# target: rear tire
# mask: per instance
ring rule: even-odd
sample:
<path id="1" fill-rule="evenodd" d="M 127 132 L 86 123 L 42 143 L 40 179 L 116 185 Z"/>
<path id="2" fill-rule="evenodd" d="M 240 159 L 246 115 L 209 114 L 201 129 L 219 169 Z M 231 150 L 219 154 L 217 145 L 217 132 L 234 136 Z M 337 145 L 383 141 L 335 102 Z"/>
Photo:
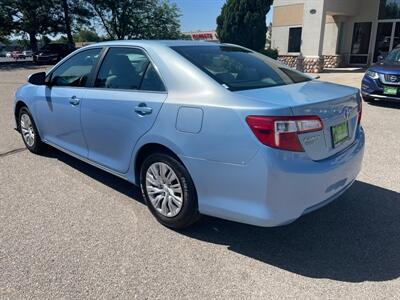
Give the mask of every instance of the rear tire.
<path id="1" fill-rule="evenodd" d="M 197 193 L 193 182 L 189 173 L 182 163 L 175 158 L 165 153 L 155 153 L 148 156 L 142 164 L 140 174 L 140 181 L 142 194 L 150 211 L 161 224 L 167 227 L 175 229 L 183 229 L 195 223 L 200 217 L 198 210 Z"/>
<path id="2" fill-rule="evenodd" d="M 39 154 L 43 152 L 45 148 L 45 144 L 41 140 L 37 128 L 29 111 L 27 107 L 22 107 L 19 112 L 19 116 L 18 120 L 19 124 L 19 129 L 24 143 L 28 150 L 32 153 Z"/>

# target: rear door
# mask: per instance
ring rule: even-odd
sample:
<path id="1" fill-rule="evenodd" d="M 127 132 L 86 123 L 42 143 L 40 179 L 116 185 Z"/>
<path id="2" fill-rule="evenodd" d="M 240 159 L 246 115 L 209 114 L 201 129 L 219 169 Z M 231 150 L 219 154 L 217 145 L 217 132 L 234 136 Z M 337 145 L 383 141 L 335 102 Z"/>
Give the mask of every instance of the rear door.
<path id="1" fill-rule="evenodd" d="M 128 170 L 133 150 L 137 140 L 151 128 L 160 109 L 167 95 L 164 85 L 155 67 L 142 49 L 129 47 L 110 47 L 107 52 L 100 66 L 92 88 L 87 91 L 85 101 L 82 106 L 82 126 L 89 150 L 89 159 L 108 168 L 120 173 L 124 173 Z"/>

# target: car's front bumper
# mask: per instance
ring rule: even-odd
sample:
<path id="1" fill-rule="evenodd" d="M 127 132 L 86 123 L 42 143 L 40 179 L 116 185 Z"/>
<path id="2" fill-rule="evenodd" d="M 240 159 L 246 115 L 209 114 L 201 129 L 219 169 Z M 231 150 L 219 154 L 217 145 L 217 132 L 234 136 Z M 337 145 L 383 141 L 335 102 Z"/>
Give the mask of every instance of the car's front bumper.
<path id="1" fill-rule="evenodd" d="M 384 92 L 384 86 L 380 81 L 379 79 L 373 79 L 367 76 L 364 76 L 361 87 L 361 93 L 364 99 L 371 100 L 381 100 L 400 101 L 400 86 L 395 86 L 398 87 L 399 91 L 397 95 L 385 95 Z"/>
<path id="2" fill-rule="evenodd" d="M 351 186 L 360 170 L 363 156 L 365 139 L 363 129 L 359 128 L 356 139 L 352 145 L 344 151 L 322 161 L 311 161 L 305 153 L 297 153 L 284 151 L 263 147 L 247 165 L 238 165 L 181 157 L 193 178 L 198 193 L 199 211 L 204 214 L 249 224 L 261 226 L 276 226 L 286 224 L 298 218 L 302 215 L 318 208 L 332 201 L 338 197 Z"/>

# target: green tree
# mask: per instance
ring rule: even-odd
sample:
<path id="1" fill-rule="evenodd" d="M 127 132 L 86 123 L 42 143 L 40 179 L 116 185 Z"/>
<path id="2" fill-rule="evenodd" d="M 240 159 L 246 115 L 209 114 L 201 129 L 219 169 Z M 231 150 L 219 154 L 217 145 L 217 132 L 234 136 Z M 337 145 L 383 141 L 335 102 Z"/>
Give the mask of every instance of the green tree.
<path id="1" fill-rule="evenodd" d="M 264 49 L 266 41 L 266 16 L 274 0 L 227 0 L 227 2 L 223 5 L 221 13 L 217 18 L 217 35 L 221 42 L 226 42 L 241 45 L 257 51 Z"/>
<path id="2" fill-rule="evenodd" d="M 77 42 L 97 42 L 101 41 L 101 37 L 94 31 L 87 29 L 82 29 L 80 30 L 74 34 L 74 40 Z"/>
<path id="3" fill-rule="evenodd" d="M 56 21 L 54 18 L 55 12 L 52 5 L 54 0 L 0 0 L 0 7 L 5 11 L 7 16 L 9 17 L 8 22 L 11 22 L 6 29 L 7 33 L 20 34 L 27 34 L 29 37 L 31 50 L 37 51 L 37 35 L 40 34 L 54 33 L 54 29 L 56 25 Z"/>
<path id="4" fill-rule="evenodd" d="M 111 39 L 175 39 L 180 37 L 180 24 L 179 20 L 180 14 L 176 5 L 166 0 L 121 0 L 117 1 L 113 0 L 88 0 L 98 19 Z"/>
<path id="5" fill-rule="evenodd" d="M 67 42 L 72 45 L 74 42 L 73 37 L 73 33 L 79 26 L 84 25 L 88 25 L 90 22 L 90 20 L 93 16 L 89 8 L 88 9 L 87 1 L 79 0 L 53 0 L 54 4 L 54 8 L 57 14 L 56 18 L 57 20 L 57 27 L 53 30 L 56 32 L 65 33 L 67 36 Z"/>
<path id="6" fill-rule="evenodd" d="M 0 42 L 4 42 L 8 40 L 7 37 L 11 34 L 13 27 L 12 11 L 9 5 L 11 1 L 5 1 L 1 0 L 0 3 Z"/>

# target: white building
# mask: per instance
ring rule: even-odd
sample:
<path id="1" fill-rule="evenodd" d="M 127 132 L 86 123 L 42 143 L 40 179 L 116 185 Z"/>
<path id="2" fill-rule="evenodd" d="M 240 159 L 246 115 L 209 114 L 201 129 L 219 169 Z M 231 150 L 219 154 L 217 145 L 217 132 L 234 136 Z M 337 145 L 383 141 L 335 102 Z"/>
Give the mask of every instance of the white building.
<path id="1" fill-rule="evenodd" d="M 274 0 L 272 36 L 272 47 L 279 49 L 280 60 L 293 67 L 312 72 L 316 72 L 327 67 L 336 67 L 346 65 L 365 66 L 375 62 L 378 56 L 386 53 L 400 44 L 400 0 Z"/>

